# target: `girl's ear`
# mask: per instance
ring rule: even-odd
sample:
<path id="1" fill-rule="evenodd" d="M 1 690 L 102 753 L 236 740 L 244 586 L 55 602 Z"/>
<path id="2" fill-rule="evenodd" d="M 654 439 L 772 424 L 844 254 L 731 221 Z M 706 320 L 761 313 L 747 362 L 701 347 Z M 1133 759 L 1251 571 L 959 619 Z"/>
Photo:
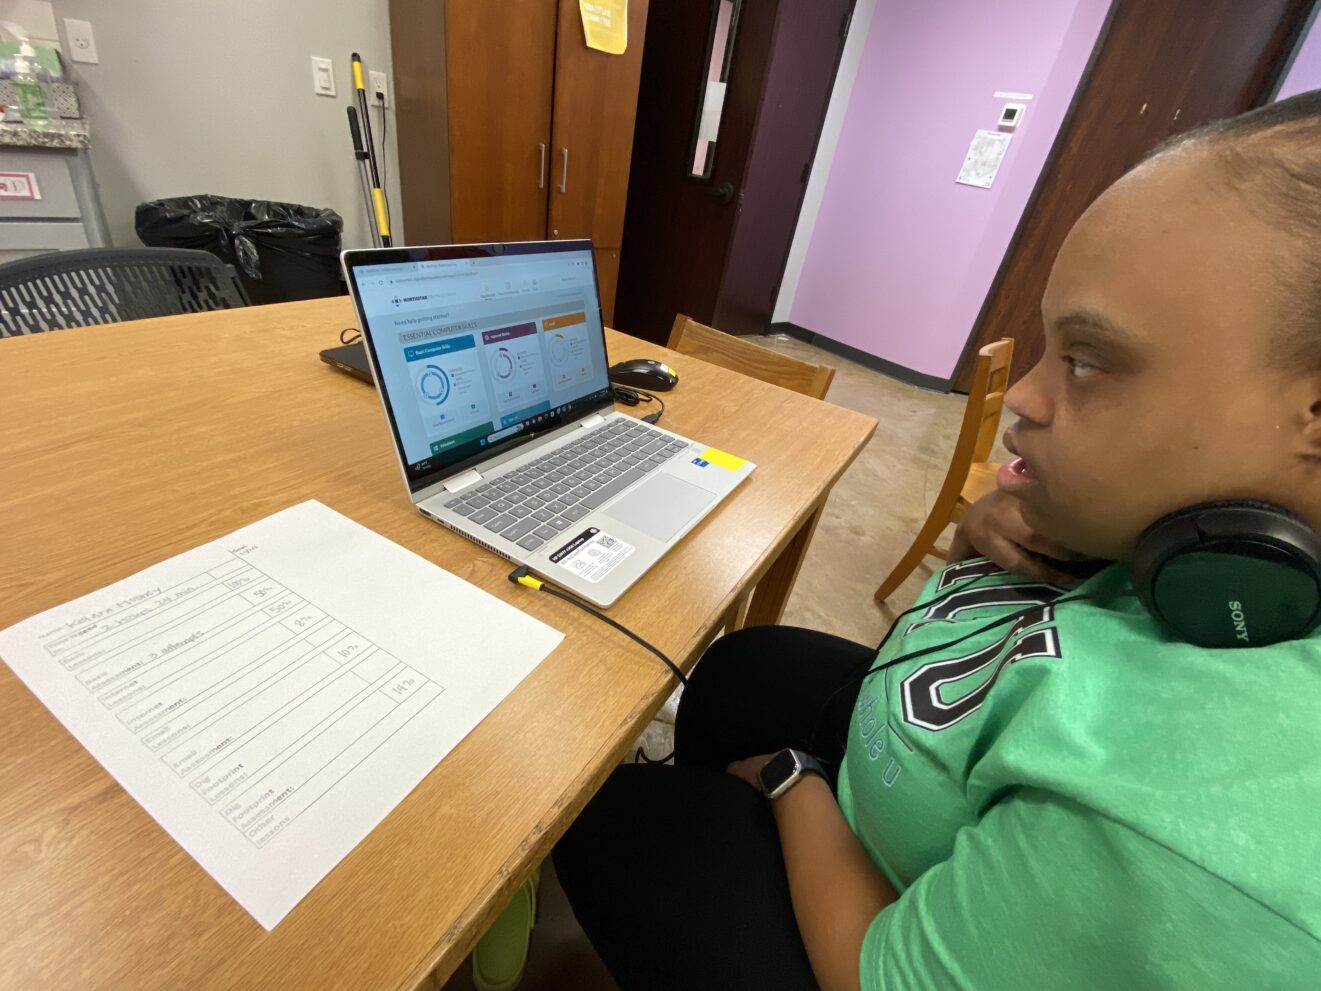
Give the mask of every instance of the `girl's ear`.
<path id="1" fill-rule="evenodd" d="M 1301 455 L 1305 460 L 1312 461 L 1321 467 L 1321 371 L 1311 377 L 1310 403 L 1303 417 L 1303 428 L 1300 440 L 1302 447 Z"/>

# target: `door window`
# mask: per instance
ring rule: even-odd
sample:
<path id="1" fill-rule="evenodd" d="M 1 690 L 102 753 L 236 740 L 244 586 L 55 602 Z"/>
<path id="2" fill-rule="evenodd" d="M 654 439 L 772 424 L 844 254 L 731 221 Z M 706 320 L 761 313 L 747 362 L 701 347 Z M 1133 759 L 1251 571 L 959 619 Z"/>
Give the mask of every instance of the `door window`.
<path id="1" fill-rule="evenodd" d="M 697 109 L 689 177 L 707 180 L 711 177 L 725 99 L 726 89 L 740 10 L 743 0 L 716 0 L 713 10 L 712 25 L 708 47 L 702 98 Z"/>

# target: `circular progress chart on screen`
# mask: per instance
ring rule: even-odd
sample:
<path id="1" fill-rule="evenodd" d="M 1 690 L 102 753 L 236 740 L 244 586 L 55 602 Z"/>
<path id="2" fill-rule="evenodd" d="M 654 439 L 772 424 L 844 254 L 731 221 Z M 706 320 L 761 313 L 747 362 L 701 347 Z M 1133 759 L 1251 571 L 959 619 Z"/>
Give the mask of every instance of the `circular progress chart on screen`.
<path id="1" fill-rule="evenodd" d="M 570 356 L 569 350 L 569 346 L 563 334 L 556 333 L 551 337 L 550 348 L 550 355 L 552 363 L 557 366 L 563 366 L 568 360 Z"/>
<path id="2" fill-rule="evenodd" d="M 445 370 L 434 364 L 427 364 L 416 382 L 422 399 L 425 403 L 434 406 L 440 406 L 444 404 L 451 394 L 451 380 Z"/>
<path id="3" fill-rule="evenodd" d="M 509 349 L 501 347 L 494 354 L 491 359 L 492 370 L 496 378 L 501 381 L 507 381 L 512 378 L 514 371 L 514 362 L 510 354 Z"/>

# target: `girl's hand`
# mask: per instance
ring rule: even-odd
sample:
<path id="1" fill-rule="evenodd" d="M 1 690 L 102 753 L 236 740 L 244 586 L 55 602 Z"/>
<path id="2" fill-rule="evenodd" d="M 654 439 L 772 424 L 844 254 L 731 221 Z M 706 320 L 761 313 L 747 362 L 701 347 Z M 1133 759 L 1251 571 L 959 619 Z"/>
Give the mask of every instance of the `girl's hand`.
<path id="1" fill-rule="evenodd" d="M 1078 580 L 1034 555 L 1040 555 L 1060 561 L 1079 561 L 1084 557 L 1040 535 L 1024 522 L 1018 500 L 996 489 L 980 499 L 969 508 L 958 527 L 950 547 L 948 561 L 952 563 L 983 554 L 1010 573 L 1026 578 L 1058 585 L 1073 586 Z"/>

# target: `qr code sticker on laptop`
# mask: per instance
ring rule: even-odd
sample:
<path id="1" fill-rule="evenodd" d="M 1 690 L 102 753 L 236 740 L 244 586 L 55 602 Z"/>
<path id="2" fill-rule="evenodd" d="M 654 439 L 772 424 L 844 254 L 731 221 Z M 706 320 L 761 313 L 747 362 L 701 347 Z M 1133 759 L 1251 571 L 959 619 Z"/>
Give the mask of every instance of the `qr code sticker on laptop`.
<path id="1" fill-rule="evenodd" d="M 621 539 L 602 532 L 596 528 L 589 528 L 551 554 L 551 561 L 572 572 L 580 578 L 593 583 L 599 582 L 625 561 L 636 550 L 633 546 Z"/>

